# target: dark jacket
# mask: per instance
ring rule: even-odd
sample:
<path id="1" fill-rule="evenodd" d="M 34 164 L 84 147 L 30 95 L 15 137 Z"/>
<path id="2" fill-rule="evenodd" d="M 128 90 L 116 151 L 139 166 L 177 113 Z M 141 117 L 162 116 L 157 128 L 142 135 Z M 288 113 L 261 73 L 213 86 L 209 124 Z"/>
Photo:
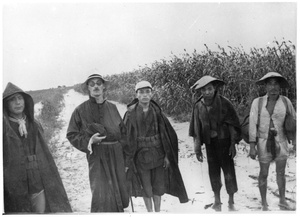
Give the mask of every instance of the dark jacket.
<path id="1" fill-rule="evenodd" d="M 34 118 L 34 103 L 32 97 L 24 92 L 19 88 L 11 83 L 8 84 L 3 94 L 3 104 L 4 108 L 3 123 L 3 157 L 4 179 L 4 197 L 5 213 L 31 212 L 31 206 L 28 191 L 28 187 L 26 167 L 27 158 L 25 154 L 22 142 L 11 126 L 8 117 L 8 110 L 6 99 L 10 96 L 16 93 L 19 93 L 23 95 L 25 102 L 25 112 L 27 119 L 33 127 L 36 138 L 34 140 L 36 141 L 35 148 L 35 154 L 37 158 L 39 171 L 41 176 L 46 198 L 47 206 L 46 212 L 72 212 L 70 204 L 56 165 L 45 141 L 43 137 L 43 130 L 41 126 Z"/>
<path id="2" fill-rule="evenodd" d="M 178 140 L 177 135 L 175 131 L 166 116 L 164 115 L 159 106 L 155 101 L 151 100 L 151 105 L 155 110 L 157 117 L 158 125 L 158 129 L 163 146 L 166 154 L 170 162 L 170 167 L 165 173 L 165 193 L 178 197 L 181 203 L 188 202 L 188 199 L 185 187 L 182 178 L 178 165 Z M 134 159 L 137 149 L 137 125 L 136 116 L 134 111 L 138 103 L 138 99 L 134 99 L 128 106 L 128 110 L 124 116 L 124 122 L 126 126 L 128 139 L 128 144 L 129 148 L 126 151 L 126 164 L 130 166 L 128 178 L 132 188 L 131 193 L 132 196 L 142 196 L 141 191 L 139 180 L 135 171 Z"/>
<path id="3" fill-rule="evenodd" d="M 112 103 L 106 100 L 101 104 L 97 104 L 94 98 L 90 97 L 90 99 L 77 106 L 73 112 L 71 117 L 67 131 L 67 137 L 71 144 L 80 151 L 85 152 L 89 157 L 89 152 L 87 148 L 91 135 L 87 133 L 90 124 L 94 123 L 98 123 L 104 126 L 106 130 L 107 134 L 106 138 L 103 140 L 104 142 L 115 141 L 119 141 L 123 147 L 126 142 L 126 132 L 124 124 L 122 119 L 115 104 Z"/>
<path id="4" fill-rule="evenodd" d="M 217 124 L 217 132 L 219 140 L 226 139 L 230 139 L 237 144 L 241 139 L 241 130 L 238 116 L 233 106 L 229 100 L 222 96 L 218 94 L 216 94 L 214 99 L 210 113 L 208 112 L 206 107 L 203 103 L 201 97 L 196 101 L 193 107 L 192 115 L 189 128 L 189 136 L 196 138 L 199 143 L 199 146 L 203 145 L 203 143 L 210 144 L 210 117 L 213 113 L 213 117 Z M 229 127 L 233 127 L 235 131 L 234 135 L 231 134 Z"/>

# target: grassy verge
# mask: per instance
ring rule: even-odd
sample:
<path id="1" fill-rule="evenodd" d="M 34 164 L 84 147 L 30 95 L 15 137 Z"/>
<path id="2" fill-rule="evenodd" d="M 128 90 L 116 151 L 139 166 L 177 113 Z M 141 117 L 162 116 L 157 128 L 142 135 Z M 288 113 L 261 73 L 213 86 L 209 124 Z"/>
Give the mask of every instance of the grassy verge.
<path id="1" fill-rule="evenodd" d="M 35 104 L 41 101 L 42 105 L 42 109 L 40 113 L 36 118 L 41 124 L 44 130 L 44 137 L 47 144 L 54 158 L 58 155 L 56 154 L 57 148 L 57 138 L 55 138 L 55 134 L 62 129 L 63 124 L 61 120 L 59 119 L 59 115 L 64 106 L 63 95 L 67 92 L 69 88 L 52 88 L 50 89 L 41 90 L 33 91 L 26 92 L 32 96 Z"/>

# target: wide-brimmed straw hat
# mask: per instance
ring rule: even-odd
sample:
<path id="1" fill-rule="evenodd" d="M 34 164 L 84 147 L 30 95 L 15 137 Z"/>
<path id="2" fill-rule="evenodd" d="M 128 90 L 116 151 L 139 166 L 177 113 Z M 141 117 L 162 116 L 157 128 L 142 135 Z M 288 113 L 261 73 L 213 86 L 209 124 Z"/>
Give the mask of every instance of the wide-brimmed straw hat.
<path id="1" fill-rule="evenodd" d="M 269 72 L 256 82 L 257 85 L 262 85 L 266 84 L 266 81 L 271 78 L 277 78 L 279 80 L 280 86 L 283 88 L 285 88 L 289 87 L 289 84 L 287 80 L 280 74 L 276 72 Z"/>
<path id="2" fill-rule="evenodd" d="M 105 85 L 107 85 L 109 81 L 105 79 L 99 74 L 95 74 L 97 73 L 93 74 L 92 74 L 89 76 L 88 77 L 81 85 L 81 90 L 82 88 L 83 92 L 88 93 L 88 83 L 90 79 L 97 78 L 101 79 Z"/>
<path id="3" fill-rule="evenodd" d="M 200 89 L 210 83 L 213 83 L 214 86 L 220 86 L 225 84 L 225 82 L 221 80 L 208 75 L 201 77 L 192 87 L 191 86 L 192 91 L 196 91 L 196 90 Z"/>

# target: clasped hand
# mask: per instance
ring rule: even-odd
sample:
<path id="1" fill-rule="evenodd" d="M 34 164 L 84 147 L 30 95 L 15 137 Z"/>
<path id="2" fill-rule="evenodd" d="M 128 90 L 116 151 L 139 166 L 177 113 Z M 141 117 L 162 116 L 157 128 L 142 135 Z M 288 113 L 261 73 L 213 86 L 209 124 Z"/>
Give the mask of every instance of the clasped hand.
<path id="1" fill-rule="evenodd" d="M 100 135 L 99 133 L 95 133 L 90 139 L 88 145 L 88 147 L 87 147 L 90 152 L 91 155 L 93 153 L 92 148 L 92 144 L 96 144 L 98 145 L 100 144 L 102 140 L 106 138 L 106 136 L 100 136 Z"/>

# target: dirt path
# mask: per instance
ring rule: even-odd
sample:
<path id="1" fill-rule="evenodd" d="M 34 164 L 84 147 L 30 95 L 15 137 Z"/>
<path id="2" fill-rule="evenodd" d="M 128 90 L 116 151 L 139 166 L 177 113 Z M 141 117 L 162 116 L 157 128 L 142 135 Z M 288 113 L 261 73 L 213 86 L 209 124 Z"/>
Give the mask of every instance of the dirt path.
<path id="1" fill-rule="evenodd" d="M 58 142 L 57 146 L 58 152 L 58 156 L 56 162 L 71 204 L 74 213 L 82 214 L 90 212 L 91 194 L 88 177 L 88 167 L 85 154 L 72 147 L 66 138 L 66 131 L 70 117 L 75 107 L 87 99 L 87 96 L 84 96 L 72 90 L 65 95 L 65 107 L 61 114 L 61 118 L 64 123 L 64 127 L 57 135 Z M 171 122 L 177 133 L 179 140 L 179 165 L 186 188 L 190 201 L 184 204 L 180 204 L 178 199 L 169 195 L 163 195 L 161 204 L 162 213 L 215 213 L 211 208 L 205 209 L 204 206 L 213 203 L 213 195 L 210 184 L 208 174 L 208 168 L 206 160 L 201 164 L 196 160 L 193 150 L 192 138 L 188 137 L 188 123 L 176 123 L 172 119 Z M 235 158 L 236 171 L 239 189 L 235 197 L 235 203 L 239 213 L 247 213 L 251 212 L 260 213 L 260 197 L 257 185 L 258 185 L 257 177 L 259 170 L 258 162 L 247 157 L 248 153 L 248 146 L 245 144 L 240 144 L 237 149 L 237 155 Z M 295 157 L 291 156 L 288 160 L 288 164 L 286 170 L 287 198 L 294 206 L 296 199 L 296 177 L 295 173 L 296 163 Z M 267 196 L 270 209 L 275 212 L 286 213 L 278 209 L 278 192 L 276 182 L 275 165 L 271 164 L 268 181 L 268 194 Z M 135 211 L 139 213 L 146 212 L 142 198 L 132 198 Z M 227 203 L 228 199 L 224 184 L 221 191 L 222 207 L 222 212 L 228 212 Z M 116 104 L 122 117 L 126 110 L 125 105 Z M 124 212 L 131 213 L 131 205 Z M 203 150 L 204 155 L 206 150 Z"/>

